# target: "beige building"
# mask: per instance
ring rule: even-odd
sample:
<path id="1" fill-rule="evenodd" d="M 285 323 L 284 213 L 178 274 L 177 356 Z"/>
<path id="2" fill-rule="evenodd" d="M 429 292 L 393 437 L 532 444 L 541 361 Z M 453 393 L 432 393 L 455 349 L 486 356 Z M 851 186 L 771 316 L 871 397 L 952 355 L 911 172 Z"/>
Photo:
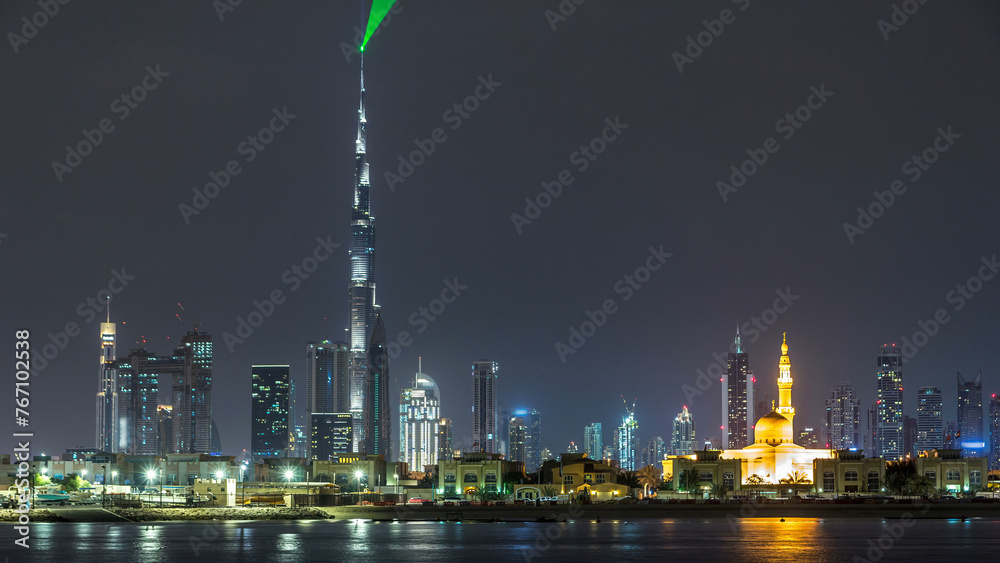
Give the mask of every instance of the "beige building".
<path id="1" fill-rule="evenodd" d="M 601 461 L 589 458 L 584 454 L 563 453 L 560 462 L 548 461 L 542 465 L 546 469 L 539 474 L 551 475 L 549 482 L 538 486 L 542 490 L 549 486 L 556 494 L 589 497 L 592 502 L 623 497 L 629 494 L 628 486 L 616 482 L 620 472 L 617 468 Z M 526 493 L 522 497 L 531 498 Z"/>
<path id="2" fill-rule="evenodd" d="M 983 457 L 971 458 L 961 458 L 961 449 L 943 449 L 941 450 L 932 450 L 925 455 L 915 459 L 917 473 L 930 479 L 936 489 L 945 489 L 950 493 L 955 493 L 973 490 L 983 489 L 987 483 L 988 469 L 988 459 Z"/>
<path id="3" fill-rule="evenodd" d="M 505 484 L 510 484 L 513 488 L 514 484 L 503 480 L 511 474 L 524 475 L 524 463 L 505 460 L 503 454 L 471 452 L 462 452 L 461 457 L 450 459 L 438 459 L 438 485 L 437 494 L 447 496 L 471 496 L 475 494 L 477 486 L 489 492 L 503 492 Z"/>
<path id="4" fill-rule="evenodd" d="M 672 476 L 673 487 L 674 491 L 679 491 L 684 488 L 681 477 L 685 471 L 692 471 L 699 476 L 699 493 L 710 493 L 713 484 L 725 485 L 731 493 L 737 493 L 742 490 L 743 476 L 743 462 L 739 459 L 727 459 L 722 457 L 723 452 L 719 450 L 702 450 L 690 455 L 680 456 L 670 456 L 662 462 L 665 476 Z"/>
<path id="5" fill-rule="evenodd" d="M 872 494 L 884 492 L 886 463 L 882 458 L 866 458 L 863 452 L 854 452 L 846 450 L 839 450 L 834 452 L 834 457 L 830 459 L 815 459 L 813 463 L 812 477 L 815 492 L 826 494 L 836 494 L 859 493 Z"/>

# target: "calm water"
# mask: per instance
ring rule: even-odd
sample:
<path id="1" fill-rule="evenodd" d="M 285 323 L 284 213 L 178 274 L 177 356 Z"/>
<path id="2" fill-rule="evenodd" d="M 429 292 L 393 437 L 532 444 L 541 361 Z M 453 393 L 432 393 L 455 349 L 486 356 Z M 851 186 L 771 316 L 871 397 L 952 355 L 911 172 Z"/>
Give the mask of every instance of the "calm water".
<path id="1" fill-rule="evenodd" d="M 296 562 L 301 561 L 412 562 L 563 561 L 588 562 L 673 560 L 755 562 L 852 561 L 855 556 L 882 561 L 998 561 L 1000 552 L 1000 520 L 916 520 L 879 558 L 877 550 L 867 554 L 869 540 L 889 546 L 889 534 L 882 521 L 792 519 L 783 523 L 769 519 L 741 521 L 734 530 L 727 521 L 644 520 L 632 523 L 605 521 L 599 524 L 580 520 L 563 524 L 508 523 L 494 524 L 412 522 L 408 523 L 374 523 L 363 521 L 248 522 L 124 524 L 32 524 L 32 548 L 11 548 L 12 530 L 5 532 L 1 552 L 14 561 L 129 562 L 224 561 Z"/>

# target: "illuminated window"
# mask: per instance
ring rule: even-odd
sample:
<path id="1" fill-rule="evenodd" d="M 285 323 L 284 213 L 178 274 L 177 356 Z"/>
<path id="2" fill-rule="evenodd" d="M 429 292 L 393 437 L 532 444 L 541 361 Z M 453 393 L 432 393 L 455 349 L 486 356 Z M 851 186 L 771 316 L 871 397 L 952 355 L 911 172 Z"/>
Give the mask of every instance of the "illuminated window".
<path id="1" fill-rule="evenodd" d="M 845 473 L 844 480 L 847 481 L 858 481 L 858 472 L 856 471 L 846 471 Z"/>
<path id="2" fill-rule="evenodd" d="M 970 470 L 969 477 L 969 484 L 970 488 L 981 488 L 982 484 L 981 471 L 977 470 Z"/>
<path id="3" fill-rule="evenodd" d="M 879 471 L 870 471 L 868 474 L 868 492 L 879 492 L 880 488 Z"/>
<path id="4" fill-rule="evenodd" d="M 948 469 L 946 473 L 946 480 L 953 481 L 960 480 L 960 471 L 953 469 Z"/>
<path id="5" fill-rule="evenodd" d="M 831 471 L 824 471 L 823 482 L 824 491 L 829 492 L 835 492 L 835 484 L 834 473 Z"/>

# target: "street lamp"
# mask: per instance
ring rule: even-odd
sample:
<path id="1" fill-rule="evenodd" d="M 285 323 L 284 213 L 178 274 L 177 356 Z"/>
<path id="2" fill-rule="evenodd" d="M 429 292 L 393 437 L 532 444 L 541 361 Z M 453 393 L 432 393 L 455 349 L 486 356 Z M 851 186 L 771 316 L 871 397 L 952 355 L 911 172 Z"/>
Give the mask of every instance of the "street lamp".
<path id="1" fill-rule="evenodd" d="M 151 482 L 155 481 L 157 474 L 154 469 L 150 469 L 146 471 L 147 485 L 148 488 L 151 484 Z M 152 490 L 150 490 L 150 504 L 152 500 Z"/>
<path id="2" fill-rule="evenodd" d="M 360 486 L 360 482 L 364 475 L 363 471 L 359 470 L 355 472 L 355 477 L 357 488 L 358 495 L 358 499 L 357 503 L 360 503 L 360 497 L 361 491 Z"/>
<path id="3" fill-rule="evenodd" d="M 106 507 L 106 503 L 107 471 L 107 467 L 108 466 L 104 465 L 99 466 L 103 469 L 102 488 L 102 508 Z"/>
<path id="4" fill-rule="evenodd" d="M 242 462 L 240 472 L 241 488 L 242 486 L 241 495 L 241 505 L 245 505 L 245 478 L 244 474 L 247 468 L 246 462 Z"/>

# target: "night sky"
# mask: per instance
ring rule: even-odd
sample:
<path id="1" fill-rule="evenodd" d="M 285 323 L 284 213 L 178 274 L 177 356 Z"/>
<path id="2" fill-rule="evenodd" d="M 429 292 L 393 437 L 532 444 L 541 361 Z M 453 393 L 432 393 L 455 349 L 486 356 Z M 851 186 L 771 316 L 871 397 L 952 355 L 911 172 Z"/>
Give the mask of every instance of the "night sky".
<path id="1" fill-rule="evenodd" d="M 942 387 L 947 421 L 955 418 L 956 372 L 984 374 L 984 397 L 999 390 L 997 337 L 1000 279 L 981 281 L 960 309 L 956 290 L 1000 252 L 997 183 L 1000 6 L 992 2 L 927 2 L 893 31 L 893 2 L 587 1 L 553 27 L 545 10 L 559 11 L 559 1 L 427 2 L 405 0 L 369 46 L 365 56 L 378 296 L 390 341 L 407 330 L 413 340 L 391 361 L 394 450 L 399 435 L 394 410 L 422 355 L 424 370 L 441 385 L 442 415 L 454 419 L 455 447 L 471 445 L 472 361 L 485 358 L 500 362 L 499 403 L 542 412 L 542 445 L 559 452 L 592 421 L 605 424 L 605 443 L 635 397 L 640 443 L 670 434 L 672 418 L 688 403 L 700 438 L 719 435 L 719 381 L 697 398 L 683 392 L 728 347 L 738 326 L 766 313 L 767 330 L 743 338 L 761 390 L 775 394 L 781 332 L 788 331 L 797 427 L 822 425 L 824 399 L 839 380 L 854 383 L 866 408 L 875 398 L 875 356 L 883 343 L 903 343 L 941 308 L 948 318 L 904 368 L 905 413 L 914 416 L 918 386 Z M 6 41 L 0 49 L 0 103 L 3 113 L 0 243 L 3 346 L 13 351 L 15 329 L 29 328 L 35 353 L 70 321 L 82 329 L 31 381 L 33 454 L 93 445 L 101 318 L 85 312 L 87 303 L 121 271 L 135 278 L 112 300 L 121 357 L 143 336 L 150 351 L 166 355 L 195 323 L 215 337 L 214 412 L 226 455 L 250 447 L 250 364 L 289 363 L 305 403 L 305 342 L 346 339 L 349 229 L 360 59 L 343 55 L 363 21 L 359 2 L 245 2 L 219 17 L 211 2 L 70 2 L 24 43 L 10 39 L 39 8 L 34 0 L 10 0 L 0 6 Z M 276 289 L 287 299 L 232 353 L 222 338 Z M 555 348 L 608 299 L 614 312 L 564 363 Z M 385 176 L 440 127 L 444 139 L 405 180 L 390 187 Z M 284 273 L 312 255 L 319 236 L 341 246 L 293 290 Z M 240 170 L 196 215 L 180 211 L 232 159 Z M 528 223 L 512 220 L 566 169 L 572 182 Z M 454 280 L 468 288 L 420 333 L 419 314 Z M 111 132 L 70 171 L 55 168 L 101 121 Z M 573 154 L 617 120 L 628 126 L 592 160 Z M 660 246 L 670 257 L 637 288 L 617 292 Z M 492 77 L 492 93 L 461 120 L 453 109 Z M 684 62 L 689 41 L 722 17 L 721 33 Z M 273 122 L 282 127 L 260 151 L 240 144 Z M 731 183 L 732 167 L 758 168 L 735 192 L 716 183 Z M 781 290 L 797 296 L 784 314 L 767 314 Z M 860 206 L 880 216 L 849 236 L 844 223 L 857 225 Z M 130 108 L 120 97 L 138 87 L 144 99 Z M 893 203 L 881 211 L 873 191 L 893 193 Z M 766 153 L 763 165 L 743 163 Z"/>

